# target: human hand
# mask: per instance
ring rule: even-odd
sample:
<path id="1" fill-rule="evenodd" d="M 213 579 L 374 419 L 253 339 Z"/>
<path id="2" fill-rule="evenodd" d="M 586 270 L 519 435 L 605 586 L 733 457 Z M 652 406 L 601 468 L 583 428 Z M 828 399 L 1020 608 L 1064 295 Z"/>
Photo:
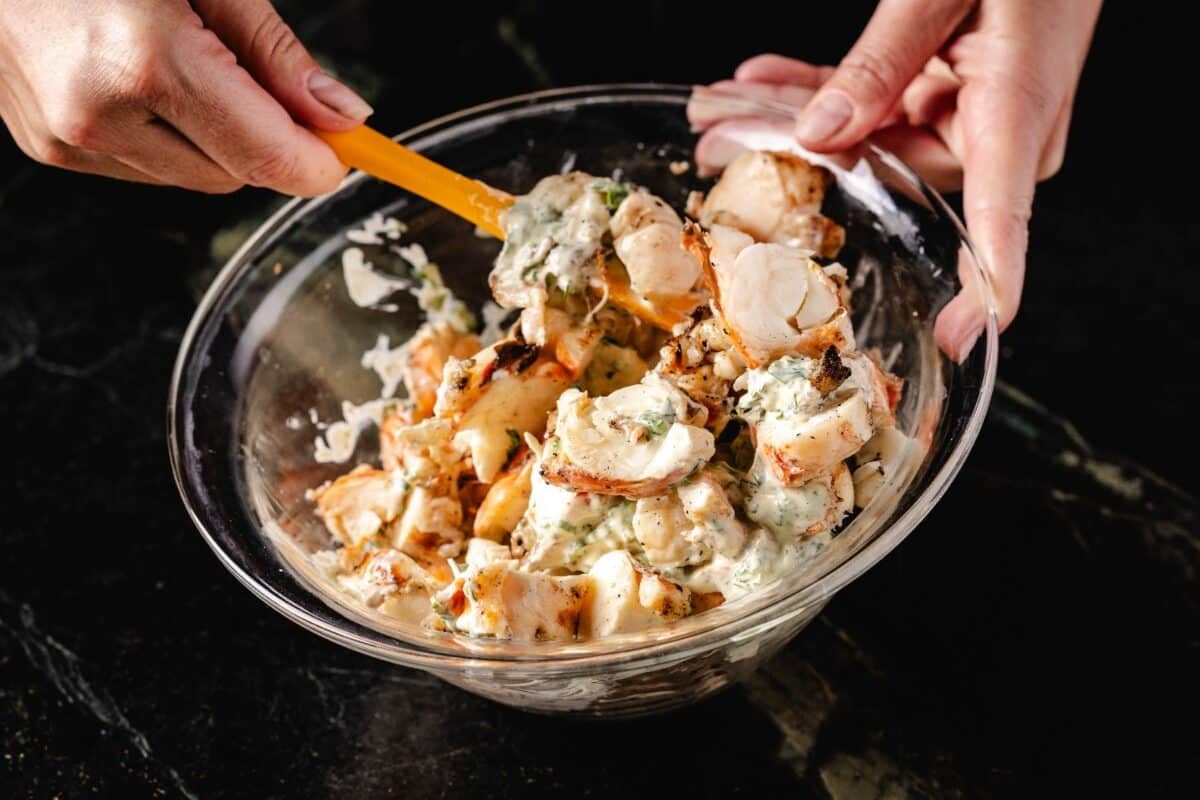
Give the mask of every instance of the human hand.
<path id="1" fill-rule="evenodd" d="M 1075 92 L 1100 7 L 1100 0 L 1045 2 L 1034 0 L 882 0 L 861 37 L 837 68 L 817 66 L 776 55 L 762 55 L 744 62 L 735 73 L 736 81 L 794 86 L 816 92 L 796 119 L 795 136 L 803 146 L 815 152 L 837 152 L 868 138 L 900 156 L 940 190 L 963 189 L 966 222 L 995 292 L 1000 330 L 1007 328 L 1017 313 L 1024 276 L 1028 226 L 1036 182 L 1054 174 L 1062 164 Z M 986 321 L 981 306 L 964 292 L 940 312 L 934 332 L 940 347 L 957 360 L 968 355 Z"/>
<path id="2" fill-rule="evenodd" d="M 176 185 L 205 192 L 230 192 L 245 184 L 272 188 L 283 193 L 309 196 L 333 190 L 347 171 L 327 145 L 302 125 L 337 131 L 357 127 L 373 110 L 355 93 L 323 72 L 266 0 L 117 0 L 3 0 L 0 4 L 0 114 L 21 149 L 36 161 L 69 169 L 147 183 Z"/>

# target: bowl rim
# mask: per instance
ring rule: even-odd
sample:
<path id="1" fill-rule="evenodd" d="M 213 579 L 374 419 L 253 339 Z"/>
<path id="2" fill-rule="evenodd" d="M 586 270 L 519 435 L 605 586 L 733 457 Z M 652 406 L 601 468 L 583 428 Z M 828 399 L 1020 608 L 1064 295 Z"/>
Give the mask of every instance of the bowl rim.
<path id="1" fill-rule="evenodd" d="M 173 476 L 188 516 L 221 563 L 255 596 L 290 620 L 328 640 L 382 660 L 425 669 L 445 669 L 454 665 L 503 668 L 523 667 L 575 671 L 661 657 L 684 658 L 720 643 L 749 641 L 757 632 L 780 625 L 822 604 L 892 551 L 930 512 L 956 478 L 981 431 L 995 385 L 999 351 L 998 315 L 989 273 L 960 219 L 944 198 L 894 155 L 870 143 L 865 146 L 881 161 L 920 188 L 935 210 L 951 223 L 969 257 L 976 288 L 985 307 L 984 362 L 975 405 L 945 461 L 923 490 L 891 525 L 876 533 L 867 543 L 817 579 L 777 597 L 774 603 L 751 608 L 744 616 L 705 625 L 704 614 L 679 622 L 673 636 L 628 642 L 626 647 L 603 649 L 600 638 L 589 643 L 594 647 L 563 652 L 563 643 L 535 643 L 535 653 L 480 653 L 397 639 L 375 628 L 370 631 L 388 642 L 361 635 L 356 631 L 326 622 L 264 580 L 242 568 L 211 531 L 193 494 L 185 464 L 183 433 L 188 427 L 180 401 L 189 364 L 213 312 L 248 263 L 247 256 L 286 221 L 306 214 L 369 176 L 355 170 L 331 193 L 313 198 L 293 198 L 262 222 L 226 262 L 203 295 L 182 338 L 172 374 L 167 403 L 167 443 Z M 393 136 L 393 140 L 409 142 L 452 123 L 503 110 L 544 109 L 566 101 L 576 105 L 613 100 L 618 93 L 629 99 L 679 101 L 690 96 L 692 86 L 664 83 L 615 83 L 572 86 L 524 93 L 475 105 L 432 119 Z M 361 626 L 334 609 L 343 623 Z"/>

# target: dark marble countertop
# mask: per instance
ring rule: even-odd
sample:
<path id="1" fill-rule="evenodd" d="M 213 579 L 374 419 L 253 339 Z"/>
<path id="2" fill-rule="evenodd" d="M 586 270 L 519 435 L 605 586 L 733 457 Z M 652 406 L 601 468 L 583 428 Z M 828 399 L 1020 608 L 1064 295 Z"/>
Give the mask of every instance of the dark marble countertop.
<path id="1" fill-rule="evenodd" d="M 1130 153 L 1130 124 L 1165 104 L 1170 86 L 1143 87 L 1129 107 L 1127 53 L 1150 24 L 1127 4 L 1111 4 L 1084 80 L 1067 165 L 1038 195 L 1023 316 L 1004 339 L 1000 385 L 978 446 L 946 498 L 901 548 L 836 597 L 822 616 L 752 680 L 695 707 L 648 720 L 602 723 L 540 718 L 491 704 L 430 678 L 343 650 L 290 624 L 253 598 L 215 560 L 183 512 L 166 461 L 164 406 L 172 361 L 196 300 L 224 256 L 279 199 L 253 190 L 220 199 L 106 182 L 32 166 L 0 141 L 0 408 L 7 461 L 0 546 L 0 797 L 343 797 L 674 796 L 981 797 L 1124 788 L 1143 796 L 1194 795 L 1200 649 L 1200 534 L 1195 467 L 1189 463 L 1199 392 L 1195 315 L 1200 247 L 1195 204 L 1179 202 L 1186 160 Z M 613 3 L 621 34 L 607 24 L 565 39 L 566 13 L 544 3 L 502 3 L 478 19 L 448 8 L 425 19 L 380 17 L 384 2 L 280 4 L 317 54 L 370 94 L 384 130 L 396 130 L 455 108 L 543 86 L 628 79 L 689 82 L 717 79 L 752 52 L 768 49 L 835 61 L 864 21 L 868 3 L 795 13 L 788 25 L 765 7 L 713 23 L 665 3 Z M 1170 74 L 1165 44 L 1138 55 L 1146 74 Z M 440 75 L 446 59 L 472 67 Z"/>

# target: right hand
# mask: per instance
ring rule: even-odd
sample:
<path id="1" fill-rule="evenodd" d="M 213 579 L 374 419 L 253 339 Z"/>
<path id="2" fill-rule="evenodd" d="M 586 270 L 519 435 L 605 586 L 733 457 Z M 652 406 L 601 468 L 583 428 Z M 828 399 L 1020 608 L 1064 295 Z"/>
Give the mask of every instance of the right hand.
<path id="1" fill-rule="evenodd" d="M 1054 174 L 1063 160 L 1074 97 L 1100 7 L 1100 0 L 1049 3 L 1038 0 L 882 0 L 860 39 L 836 69 L 769 54 L 752 58 L 736 70 L 738 84 L 802 107 L 793 132 L 802 146 L 817 153 L 839 153 L 869 137 L 905 160 L 938 189 L 962 189 L 966 222 L 995 296 L 998 326 L 1002 332 L 1017 314 L 1024 277 L 1029 222 L 1036 183 Z M 940 346 L 957 361 L 969 354 L 987 323 L 986 312 L 974 292 L 964 291 L 939 313 L 934 334 Z M 960 270 L 965 285 L 971 281 L 971 270 Z"/>
<path id="2" fill-rule="evenodd" d="M 0 114 L 21 150 L 40 163 L 123 179 L 224 194 L 249 183 L 293 195 L 311 196 L 334 190 L 347 171 L 328 146 L 303 126 L 338 132 L 358 126 L 372 111 L 366 101 L 324 73 L 266 0 L 121 0 L 5 0 L 0 3 Z"/>

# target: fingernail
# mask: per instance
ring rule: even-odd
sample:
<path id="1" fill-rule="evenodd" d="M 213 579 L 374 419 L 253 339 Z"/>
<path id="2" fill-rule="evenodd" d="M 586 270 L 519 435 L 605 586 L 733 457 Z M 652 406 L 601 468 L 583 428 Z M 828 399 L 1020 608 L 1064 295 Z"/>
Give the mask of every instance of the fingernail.
<path id="1" fill-rule="evenodd" d="M 955 350 L 955 359 L 957 363 L 962 363 L 969 356 L 982 332 L 982 326 L 977 325 L 968 329 L 966 333 L 961 338 Z"/>
<path id="2" fill-rule="evenodd" d="M 324 72 L 314 71 L 308 80 L 308 88 L 315 98 L 330 109 L 341 115 L 360 123 L 373 113 L 373 108 L 354 91 Z"/>
<path id="3" fill-rule="evenodd" d="M 830 91 L 821 94 L 803 110 L 797 125 L 796 136 L 802 143 L 817 144 L 827 139 L 843 127 L 850 119 L 853 113 L 853 108 L 849 100 L 842 92 Z"/>

